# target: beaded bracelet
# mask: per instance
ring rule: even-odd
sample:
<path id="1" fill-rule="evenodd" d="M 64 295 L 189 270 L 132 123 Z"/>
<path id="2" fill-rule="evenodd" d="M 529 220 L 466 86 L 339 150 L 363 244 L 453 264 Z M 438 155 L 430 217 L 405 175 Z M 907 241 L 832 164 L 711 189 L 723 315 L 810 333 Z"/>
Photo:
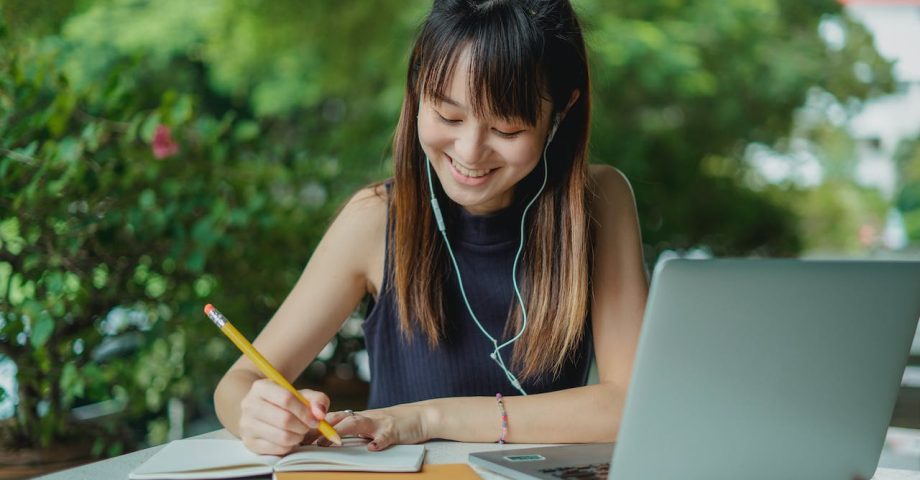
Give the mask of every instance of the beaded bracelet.
<path id="1" fill-rule="evenodd" d="M 501 435 L 498 441 L 499 445 L 503 445 L 507 436 L 508 430 L 508 418 L 503 402 L 501 393 L 496 393 L 496 398 L 500 412 L 501 418 Z"/>

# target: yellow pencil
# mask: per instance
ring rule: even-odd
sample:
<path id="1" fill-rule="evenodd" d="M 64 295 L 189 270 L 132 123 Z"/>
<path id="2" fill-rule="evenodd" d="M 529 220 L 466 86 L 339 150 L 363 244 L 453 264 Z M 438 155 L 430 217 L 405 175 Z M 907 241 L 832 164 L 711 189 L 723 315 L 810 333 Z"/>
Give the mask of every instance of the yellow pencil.
<path id="1" fill-rule="evenodd" d="M 212 321 L 259 369 L 265 375 L 279 385 L 287 389 L 301 402 L 309 409 L 311 403 L 305 398 L 283 377 L 221 313 L 209 303 L 204 309 L 205 313 Z M 320 420 L 318 429 L 327 439 L 337 445 L 342 445 L 341 438 L 332 426 L 324 420 Z"/>

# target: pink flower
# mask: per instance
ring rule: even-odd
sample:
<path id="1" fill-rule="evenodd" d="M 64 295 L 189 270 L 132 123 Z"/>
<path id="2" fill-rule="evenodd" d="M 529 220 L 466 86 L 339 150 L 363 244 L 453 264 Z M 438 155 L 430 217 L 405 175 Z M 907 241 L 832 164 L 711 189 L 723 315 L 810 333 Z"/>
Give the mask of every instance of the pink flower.
<path id="1" fill-rule="evenodd" d="M 161 124 L 157 126 L 152 143 L 152 152 L 157 159 L 164 159 L 178 153 L 179 147 L 172 137 L 169 127 Z"/>

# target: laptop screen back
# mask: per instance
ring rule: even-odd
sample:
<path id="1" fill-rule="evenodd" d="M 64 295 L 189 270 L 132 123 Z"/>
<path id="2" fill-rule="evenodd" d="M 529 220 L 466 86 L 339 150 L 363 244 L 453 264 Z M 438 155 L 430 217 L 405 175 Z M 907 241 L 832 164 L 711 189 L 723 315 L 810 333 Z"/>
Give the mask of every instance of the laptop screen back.
<path id="1" fill-rule="evenodd" d="M 920 262 L 822 262 L 783 260 L 672 260 L 660 263 L 654 277 L 626 405 L 611 468 L 611 478 L 637 480 L 675 478 L 686 479 L 871 478 L 874 473 L 920 312 Z"/>

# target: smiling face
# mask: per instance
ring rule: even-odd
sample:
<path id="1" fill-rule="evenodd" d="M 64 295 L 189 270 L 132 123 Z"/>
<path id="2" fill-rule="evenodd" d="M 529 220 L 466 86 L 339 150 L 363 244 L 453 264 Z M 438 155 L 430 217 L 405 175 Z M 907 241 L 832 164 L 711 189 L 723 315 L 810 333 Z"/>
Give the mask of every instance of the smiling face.
<path id="1" fill-rule="evenodd" d="M 443 98 L 421 96 L 418 118 L 418 133 L 419 141 L 432 166 L 432 170 L 449 198 L 474 215 L 494 212 L 511 204 L 515 186 L 539 164 L 550 125 L 552 106 L 550 100 L 542 99 L 540 113 L 534 126 L 521 119 L 505 118 L 486 113 L 476 115 L 470 97 L 470 50 L 466 47 L 458 56 L 448 87 Z"/>

